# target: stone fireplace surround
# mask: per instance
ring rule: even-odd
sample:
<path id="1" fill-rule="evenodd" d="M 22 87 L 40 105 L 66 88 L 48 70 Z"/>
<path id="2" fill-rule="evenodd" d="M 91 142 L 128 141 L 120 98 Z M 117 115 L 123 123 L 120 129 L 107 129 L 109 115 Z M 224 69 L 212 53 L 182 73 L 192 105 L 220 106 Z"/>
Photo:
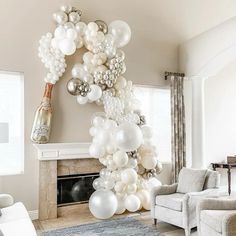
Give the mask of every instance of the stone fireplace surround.
<path id="1" fill-rule="evenodd" d="M 71 206 L 57 207 L 57 177 L 59 176 L 81 174 L 91 173 L 98 172 L 103 168 L 102 164 L 96 159 L 89 156 L 88 150 L 90 143 L 52 143 L 50 144 L 34 144 L 34 145 L 38 152 L 39 166 L 39 220 L 53 219 L 66 214 L 72 211 L 79 211 L 83 209 L 88 207 L 88 204 L 80 204 Z"/>

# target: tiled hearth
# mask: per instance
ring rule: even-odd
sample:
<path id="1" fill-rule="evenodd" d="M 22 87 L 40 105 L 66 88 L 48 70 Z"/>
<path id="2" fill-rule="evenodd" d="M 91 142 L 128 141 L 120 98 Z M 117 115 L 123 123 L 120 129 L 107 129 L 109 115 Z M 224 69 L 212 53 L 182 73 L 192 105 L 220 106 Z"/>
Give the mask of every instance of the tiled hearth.
<path id="1" fill-rule="evenodd" d="M 71 144 L 65 143 L 59 143 L 55 144 L 36 144 L 35 146 L 38 151 L 38 159 L 40 160 L 39 171 L 39 219 L 42 220 L 57 218 L 58 216 L 67 214 L 72 210 L 79 210 L 83 208 L 88 208 L 87 204 L 70 206 L 66 206 L 58 208 L 57 203 L 57 177 L 67 175 L 73 175 L 99 172 L 103 166 L 102 166 L 98 160 L 90 157 L 88 151 L 89 143 L 75 143 Z"/>

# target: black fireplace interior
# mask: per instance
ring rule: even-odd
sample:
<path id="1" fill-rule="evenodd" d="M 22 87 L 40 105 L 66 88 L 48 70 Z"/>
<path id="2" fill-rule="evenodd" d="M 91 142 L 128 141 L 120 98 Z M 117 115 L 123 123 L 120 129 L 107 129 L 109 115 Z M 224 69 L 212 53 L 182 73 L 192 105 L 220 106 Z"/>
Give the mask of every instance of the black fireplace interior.
<path id="1" fill-rule="evenodd" d="M 87 174 L 72 175 L 66 176 L 58 176 L 57 183 L 57 202 L 58 206 L 62 206 L 88 202 L 89 199 L 91 195 L 95 190 L 92 184 L 95 179 L 99 177 L 99 173 L 91 173 Z"/>

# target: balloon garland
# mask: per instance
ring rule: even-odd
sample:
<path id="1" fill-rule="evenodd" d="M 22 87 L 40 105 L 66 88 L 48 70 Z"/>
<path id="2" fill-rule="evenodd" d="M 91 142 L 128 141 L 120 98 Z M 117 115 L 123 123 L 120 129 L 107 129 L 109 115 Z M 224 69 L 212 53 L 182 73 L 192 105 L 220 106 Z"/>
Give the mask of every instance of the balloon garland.
<path id="1" fill-rule="evenodd" d="M 99 114 L 95 114 L 92 120 L 92 126 L 89 131 L 93 139 L 92 143 L 89 149 L 90 155 L 98 159 L 106 167 L 100 171 L 100 177 L 94 180 L 93 185 L 95 191 L 90 198 L 89 203 L 89 207 L 92 214 L 97 218 L 104 219 L 111 217 L 115 214 L 121 214 L 126 210 L 134 212 L 142 208 L 150 210 L 150 199 L 149 192 L 150 186 L 161 184 L 155 177 L 162 171 L 162 165 L 158 160 L 155 146 L 151 144 L 152 133 L 152 129 L 145 124 L 145 117 L 141 114 L 139 101 L 134 97 L 132 82 L 126 80 L 123 76 L 126 70 L 125 61 L 125 53 L 120 49 L 129 43 L 131 36 L 131 31 L 129 26 L 126 22 L 118 20 L 111 22 L 108 27 L 105 22 L 98 20 L 87 24 L 81 21 L 82 11 L 70 6 L 62 6 L 59 11 L 52 16 L 58 25 L 53 33 L 48 33 L 41 38 L 39 43 L 39 56 L 49 71 L 45 78 L 45 83 L 55 84 L 63 74 L 66 68 L 65 56 L 74 54 L 76 50 L 84 47 L 88 50 L 83 56 L 83 63 L 78 63 L 74 65 L 71 72 L 73 78 L 68 81 L 67 88 L 68 92 L 77 98 L 77 102 L 82 105 L 87 103 L 94 102 L 104 106 L 104 113 Z"/>

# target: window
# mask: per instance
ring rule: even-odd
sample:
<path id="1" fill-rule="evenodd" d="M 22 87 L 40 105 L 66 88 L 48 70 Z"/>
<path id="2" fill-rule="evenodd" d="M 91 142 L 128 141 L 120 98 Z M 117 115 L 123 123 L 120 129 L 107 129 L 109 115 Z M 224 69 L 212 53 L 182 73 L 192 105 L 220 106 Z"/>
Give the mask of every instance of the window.
<path id="1" fill-rule="evenodd" d="M 135 86 L 134 92 L 137 99 L 141 102 L 141 106 L 143 114 L 146 117 L 147 125 L 152 127 L 153 131 L 153 136 L 152 140 L 154 145 L 157 147 L 158 155 L 159 160 L 163 162 L 171 162 L 171 117 L 170 94 L 170 89 L 161 88 L 155 87 L 139 86 Z"/>
<path id="2" fill-rule="evenodd" d="M 21 73 L 0 71 L 0 175 L 7 175 L 18 174 L 23 173 L 24 169 L 24 96 L 23 92 L 24 88 L 23 79 L 23 74 Z"/>

